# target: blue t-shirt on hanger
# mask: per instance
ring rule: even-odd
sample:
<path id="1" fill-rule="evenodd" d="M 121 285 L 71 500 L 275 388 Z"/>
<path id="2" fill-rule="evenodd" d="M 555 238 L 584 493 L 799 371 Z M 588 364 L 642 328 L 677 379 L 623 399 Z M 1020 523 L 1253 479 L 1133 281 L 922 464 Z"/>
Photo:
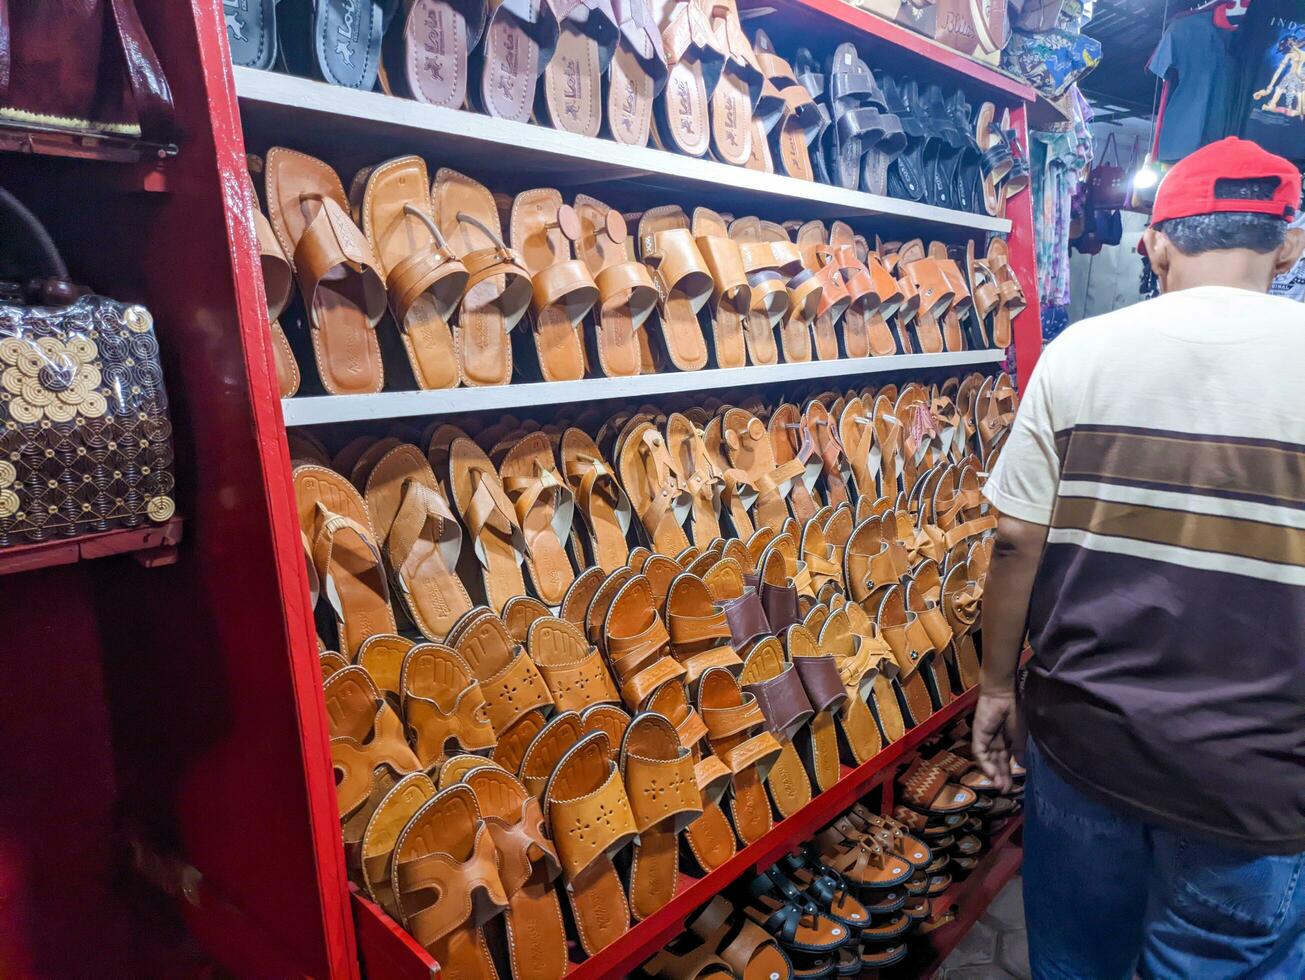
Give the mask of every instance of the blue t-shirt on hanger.
<path id="1" fill-rule="evenodd" d="M 1237 101 L 1235 91 L 1237 74 L 1230 43 L 1235 32 L 1229 27 L 1220 26 L 1217 7 L 1175 18 L 1167 27 L 1147 66 L 1154 75 L 1170 79 L 1170 89 L 1161 127 L 1158 156 L 1161 162 L 1173 162 L 1187 155 L 1206 143 L 1223 137 L 1228 131 L 1232 109 Z"/>

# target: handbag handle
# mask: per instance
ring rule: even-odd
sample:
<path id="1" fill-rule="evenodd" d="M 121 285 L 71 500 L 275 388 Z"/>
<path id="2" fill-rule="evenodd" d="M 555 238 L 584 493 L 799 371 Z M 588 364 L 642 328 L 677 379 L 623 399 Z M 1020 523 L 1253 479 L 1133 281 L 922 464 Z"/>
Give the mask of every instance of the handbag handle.
<path id="1" fill-rule="evenodd" d="M 31 264 L 36 270 L 36 274 L 30 277 L 27 287 L 28 297 L 35 296 L 37 302 L 53 306 L 66 306 L 87 290 L 71 282 L 68 269 L 55 243 L 38 217 L 9 191 L 0 186 L 0 220 L 4 225 L 15 224 L 21 233 L 25 234 L 30 245 L 29 255 Z"/>
<path id="2" fill-rule="evenodd" d="M 134 100 L 143 138 L 164 141 L 172 135 L 174 121 L 174 107 L 171 91 L 156 53 L 149 40 L 133 0 L 107 0 L 116 30 L 116 35 Z M 11 82 L 11 67 L 10 54 L 12 50 L 10 0 L 0 0 L 0 99 L 7 99 Z"/>

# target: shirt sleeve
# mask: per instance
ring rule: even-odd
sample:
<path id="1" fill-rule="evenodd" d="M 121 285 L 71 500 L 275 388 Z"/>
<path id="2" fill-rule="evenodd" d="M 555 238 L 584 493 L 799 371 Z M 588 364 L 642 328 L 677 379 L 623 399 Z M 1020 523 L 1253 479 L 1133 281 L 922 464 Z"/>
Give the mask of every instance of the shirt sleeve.
<path id="1" fill-rule="evenodd" d="M 1160 41 L 1148 62 L 1148 70 L 1156 76 L 1163 79 L 1170 69 L 1174 67 L 1174 52 L 1173 31 L 1171 26 L 1164 31 Z"/>
<path id="2" fill-rule="evenodd" d="M 1005 446 L 984 488 L 984 496 L 1004 515 L 1045 526 L 1050 524 L 1060 478 L 1060 462 L 1056 444 L 1052 398 L 1054 389 L 1054 357 L 1049 346 L 1035 367 L 1027 392 L 1023 398 Z"/>

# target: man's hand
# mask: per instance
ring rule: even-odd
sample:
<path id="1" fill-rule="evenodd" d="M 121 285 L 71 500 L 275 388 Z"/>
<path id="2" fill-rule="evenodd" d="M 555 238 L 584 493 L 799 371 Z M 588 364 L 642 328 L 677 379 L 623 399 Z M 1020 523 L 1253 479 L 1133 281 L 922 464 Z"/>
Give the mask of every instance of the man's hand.
<path id="1" fill-rule="evenodd" d="M 1014 690 L 992 693 L 981 691 L 979 696 L 972 725 L 972 754 L 986 776 L 992 779 L 1001 793 L 1009 792 L 1013 784 L 1011 769 L 1012 753 L 1023 746 L 1023 732 L 1015 697 Z"/>

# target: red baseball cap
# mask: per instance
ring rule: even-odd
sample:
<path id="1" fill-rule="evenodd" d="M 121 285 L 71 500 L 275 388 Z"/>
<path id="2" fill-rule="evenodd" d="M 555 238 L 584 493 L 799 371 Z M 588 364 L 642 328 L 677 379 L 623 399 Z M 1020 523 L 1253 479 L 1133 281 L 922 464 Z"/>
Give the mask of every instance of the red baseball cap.
<path id="1" fill-rule="evenodd" d="M 1265 150 L 1253 142 L 1232 136 L 1198 149 L 1181 160 L 1163 178 L 1156 193 L 1152 216 L 1152 224 L 1171 219 L 1218 213 L 1251 213 L 1272 215 L 1287 221 L 1292 219 L 1300 202 L 1302 180 L 1300 171 L 1288 160 Z M 1218 198 L 1215 191 L 1216 181 L 1223 179 L 1275 179 L 1279 180 L 1271 198 L 1262 200 Z"/>

